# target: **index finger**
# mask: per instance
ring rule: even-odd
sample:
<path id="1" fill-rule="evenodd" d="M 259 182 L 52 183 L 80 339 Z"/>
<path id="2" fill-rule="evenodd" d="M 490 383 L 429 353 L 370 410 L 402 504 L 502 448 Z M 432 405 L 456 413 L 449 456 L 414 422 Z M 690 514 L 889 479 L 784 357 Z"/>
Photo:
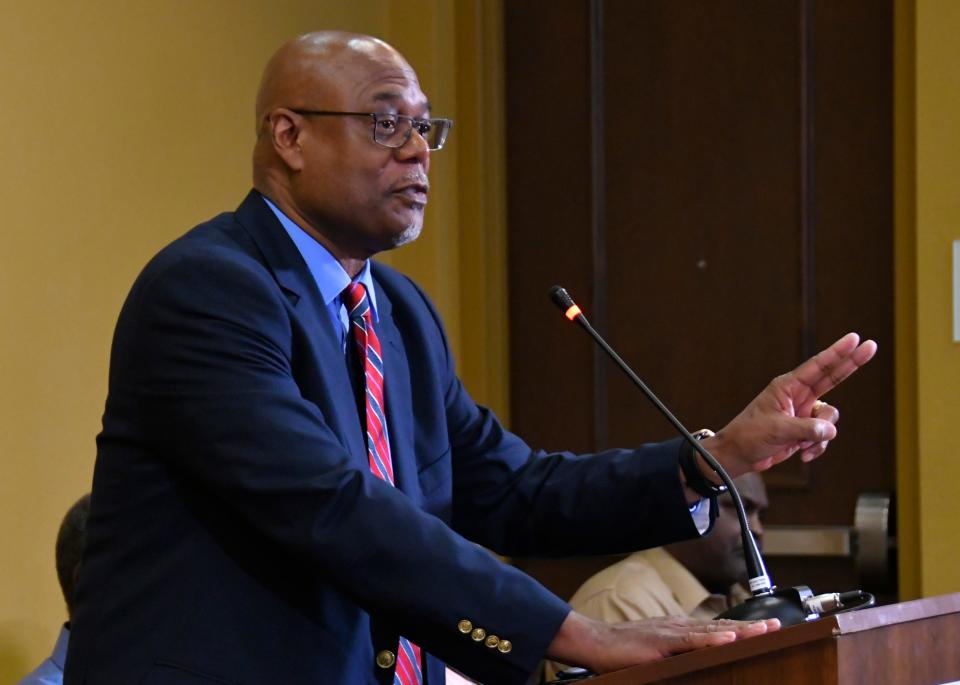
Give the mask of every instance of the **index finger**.
<path id="1" fill-rule="evenodd" d="M 796 368 L 793 372 L 794 377 L 809 388 L 814 398 L 819 398 L 838 385 L 856 370 L 868 362 L 877 351 L 876 341 L 868 340 L 860 344 L 857 333 L 848 333 L 830 346 Z"/>

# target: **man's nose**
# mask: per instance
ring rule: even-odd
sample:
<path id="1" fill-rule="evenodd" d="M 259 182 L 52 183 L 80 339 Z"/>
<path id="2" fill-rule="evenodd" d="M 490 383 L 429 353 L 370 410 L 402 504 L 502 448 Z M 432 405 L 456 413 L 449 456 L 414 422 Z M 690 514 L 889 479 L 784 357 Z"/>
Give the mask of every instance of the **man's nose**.
<path id="1" fill-rule="evenodd" d="M 429 146 L 425 138 L 414 127 L 408 140 L 400 147 L 395 149 L 395 154 L 398 160 L 403 161 L 419 161 L 425 171 L 428 170 L 430 154 Z"/>

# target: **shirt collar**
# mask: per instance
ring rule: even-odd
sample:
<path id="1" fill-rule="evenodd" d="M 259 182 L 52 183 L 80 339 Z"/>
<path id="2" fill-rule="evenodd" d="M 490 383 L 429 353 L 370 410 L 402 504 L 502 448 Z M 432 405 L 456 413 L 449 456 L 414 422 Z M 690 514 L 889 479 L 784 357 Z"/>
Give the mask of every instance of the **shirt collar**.
<path id="1" fill-rule="evenodd" d="M 66 624 L 62 627 L 50 658 L 51 662 L 62 671 L 63 670 L 67 654 L 69 637 L 70 633 L 68 626 Z"/>
<path id="2" fill-rule="evenodd" d="M 305 262 L 319 290 L 324 303 L 328 307 L 337 300 L 345 288 L 351 283 L 351 279 L 342 266 L 324 246 L 288 217 L 266 197 L 261 195 L 294 243 Z M 353 281 L 361 283 L 365 286 L 369 299 L 374 321 L 379 322 L 376 300 L 376 294 L 370 268 L 370 260 L 366 260 L 362 270 Z"/>

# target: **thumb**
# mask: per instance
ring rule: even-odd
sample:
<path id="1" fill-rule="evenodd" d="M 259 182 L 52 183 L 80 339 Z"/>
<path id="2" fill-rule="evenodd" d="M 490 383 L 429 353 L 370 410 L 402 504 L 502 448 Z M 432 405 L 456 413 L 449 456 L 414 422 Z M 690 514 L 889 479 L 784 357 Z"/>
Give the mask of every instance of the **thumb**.
<path id="1" fill-rule="evenodd" d="M 789 416 L 783 416 L 781 428 L 781 435 L 784 442 L 797 443 L 803 442 L 816 443 L 832 440 L 837 434 L 836 425 L 826 420 L 815 418 L 805 418 Z"/>

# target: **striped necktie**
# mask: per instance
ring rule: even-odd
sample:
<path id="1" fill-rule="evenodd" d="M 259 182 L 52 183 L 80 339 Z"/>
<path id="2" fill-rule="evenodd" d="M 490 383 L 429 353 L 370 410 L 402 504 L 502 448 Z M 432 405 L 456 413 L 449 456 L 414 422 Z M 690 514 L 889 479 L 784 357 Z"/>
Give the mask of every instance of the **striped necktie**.
<path id="1" fill-rule="evenodd" d="M 370 470 L 381 479 L 393 485 L 394 475 L 387 431 L 386 412 L 384 397 L 384 372 L 380 342 L 374 329 L 372 315 L 365 287 L 362 283 L 352 283 L 343 291 L 342 300 L 348 309 L 350 325 L 357 348 L 360 365 L 364 372 L 367 452 Z M 396 659 L 396 669 L 394 675 L 394 685 L 422 685 L 421 657 L 420 648 L 405 638 L 400 636 Z"/>

